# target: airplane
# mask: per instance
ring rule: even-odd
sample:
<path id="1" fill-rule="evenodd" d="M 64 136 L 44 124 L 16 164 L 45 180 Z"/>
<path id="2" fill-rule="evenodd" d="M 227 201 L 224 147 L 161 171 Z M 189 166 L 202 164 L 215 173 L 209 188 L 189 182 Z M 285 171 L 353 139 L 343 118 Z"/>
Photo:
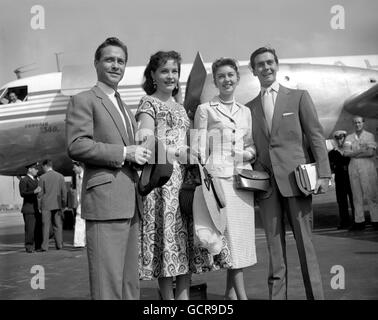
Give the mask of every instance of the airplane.
<path id="1" fill-rule="evenodd" d="M 67 176 L 72 176 L 72 162 L 68 157 L 66 150 L 65 131 L 65 113 L 70 96 L 91 88 L 96 81 L 96 75 L 93 66 L 65 66 L 61 72 L 43 74 L 19 79 L 9 82 L 0 88 L 0 122 L 0 175 L 9 176 L 20 176 L 26 173 L 25 165 L 46 158 L 52 159 L 56 170 Z M 286 59 L 280 60 L 278 76 L 278 81 L 288 87 L 308 90 L 314 101 L 326 138 L 330 138 L 334 130 L 341 129 L 352 132 L 352 115 L 360 115 L 367 118 L 365 124 L 366 129 L 374 133 L 378 142 L 378 55 L 367 55 L 363 56 L 351 56 Z M 204 63 L 199 52 L 193 64 L 182 64 L 180 82 L 184 106 L 192 118 L 198 104 L 211 99 L 216 93 L 211 74 L 211 63 Z M 141 87 L 144 67 L 126 67 L 125 75 L 119 85 L 119 91 L 122 99 L 134 113 L 144 92 Z M 240 61 L 240 83 L 236 92 L 236 100 L 245 104 L 259 93 L 259 83 L 249 70 L 248 61 Z M 21 102 L 8 104 L 6 99 L 10 92 L 15 92 Z"/>

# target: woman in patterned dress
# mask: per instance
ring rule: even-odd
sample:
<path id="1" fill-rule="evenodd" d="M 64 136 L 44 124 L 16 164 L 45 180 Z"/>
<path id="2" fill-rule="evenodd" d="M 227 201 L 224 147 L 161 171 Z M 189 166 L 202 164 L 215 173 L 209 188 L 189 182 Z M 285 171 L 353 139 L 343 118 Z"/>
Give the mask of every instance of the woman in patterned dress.
<path id="1" fill-rule="evenodd" d="M 140 280 L 147 280 L 158 279 L 160 292 L 163 299 L 188 299 L 191 273 L 217 269 L 227 265 L 228 254 L 226 248 L 221 252 L 222 262 L 214 264 L 207 251 L 193 246 L 193 222 L 191 217 L 186 217 L 181 214 L 179 207 L 179 191 L 184 178 L 185 166 L 181 164 L 187 162 L 187 132 L 190 125 L 190 121 L 183 106 L 175 101 L 172 97 L 178 94 L 181 56 L 175 51 L 164 52 L 160 51 L 151 56 L 144 73 L 145 80 L 143 84 L 143 88 L 147 94 L 141 100 L 136 113 L 139 128 L 138 133 L 139 139 L 149 146 L 155 145 L 155 138 L 165 146 L 164 152 L 168 162 L 173 163 L 173 172 L 169 181 L 163 186 L 155 189 L 144 198 L 144 209 L 141 223 L 140 256 Z M 173 294 L 172 278 L 176 276 L 176 295 Z"/>
<path id="2" fill-rule="evenodd" d="M 245 106 L 235 101 L 234 94 L 240 78 L 237 64 L 235 60 L 228 58 L 220 58 L 213 63 L 212 68 L 214 82 L 219 91 L 218 95 L 208 102 L 198 106 L 194 121 L 194 129 L 198 130 L 199 139 L 191 144 L 196 149 L 205 163 L 208 171 L 214 177 L 218 178 L 224 190 L 226 201 L 226 206 L 223 210 L 227 218 L 225 233 L 226 240 L 231 252 L 231 260 L 232 268 L 227 270 L 227 281 L 225 295 L 225 299 L 247 299 L 243 277 L 243 268 L 256 264 L 254 213 L 254 192 L 236 189 L 234 181 L 235 169 L 240 168 L 251 169 L 251 163 L 254 159 L 256 153 L 252 138 L 252 120 L 250 110 Z"/>

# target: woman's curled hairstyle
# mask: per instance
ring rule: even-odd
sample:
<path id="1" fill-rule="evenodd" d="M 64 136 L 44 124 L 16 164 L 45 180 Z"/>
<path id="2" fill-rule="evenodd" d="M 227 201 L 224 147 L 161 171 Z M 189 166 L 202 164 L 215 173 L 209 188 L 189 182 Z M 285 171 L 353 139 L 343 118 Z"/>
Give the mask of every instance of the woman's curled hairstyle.
<path id="1" fill-rule="evenodd" d="M 168 60 L 172 60 L 176 62 L 178 66 L 178 73 L 180 77 L 181 61 L 181 57 L 179 53 L 175 51 L 159 51 L 150 57 L 149 63 L 148 63 L 144 72 L 144 81 L 142 87 L 147 94 L 149 95 L 153 94 L 156 90 L 153 79 L 150 72 L 155 72 L 161 66 L 165 64 Z M 172 96 L 174 96 L 178 93 L 179 89 L 177 86 L 172 92 Z"/>

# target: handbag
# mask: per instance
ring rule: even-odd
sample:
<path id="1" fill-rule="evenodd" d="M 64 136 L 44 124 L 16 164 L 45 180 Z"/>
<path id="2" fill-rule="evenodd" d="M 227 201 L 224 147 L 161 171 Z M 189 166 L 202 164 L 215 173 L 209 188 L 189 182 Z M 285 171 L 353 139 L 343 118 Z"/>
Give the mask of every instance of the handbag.
<path id="1" fill-rule="evenodd" d="M 303 194 L 307 196 L 314 193 L 315 188 L 318 178 L 318 174 L 316 166 L 316 163 L 311 163 L 307 164 L 302 164 L 297 166 L 294 172 L 297 185 L 300 190 Z"/>
<path id="2" fill-rule="evenodd" d="M 193 203 L 194 193 L 197 186 L 201 185 L 200 174 L 198 170 L 198 165 L 187 165 L 182 185 L 179 192 L 179 204 L 181 213 L 186 216 L 193 216 Z"/>
<path id="3" fill-rule="evenodd" d="M 219 180 L 211 175 L 201 163 L 189 166 L 184 179 L 184 182 L 179 192 L 179 200 L 180 210 L 183 215 L 193 215 L 193 208 L 195 200 L 194 195 L 197 187 L 202 187 L 198 189 L 203 193 L 208 213 L 209 212 L 216 229 L 222 233 L 224 231 L 226 223 L 224 214 L 221 213 L 221 209 L 226 206 L 226 201 L 224 192 Z M 192 174 L 192 178 L 189 178 L 188 174 Z"/>
<path id="4" fill-rule="evenodd" d="M 260 165 L 264 168 L 265 171 L 261 171 L 248 169 L 236 169 L 236 173 L 235 177 L 236 187 L 238 189 L 253 191 L 257 192 L 261 191 L 266 192 L 270 189 L 270 170 L 264 165 L 260 161 Z"/>

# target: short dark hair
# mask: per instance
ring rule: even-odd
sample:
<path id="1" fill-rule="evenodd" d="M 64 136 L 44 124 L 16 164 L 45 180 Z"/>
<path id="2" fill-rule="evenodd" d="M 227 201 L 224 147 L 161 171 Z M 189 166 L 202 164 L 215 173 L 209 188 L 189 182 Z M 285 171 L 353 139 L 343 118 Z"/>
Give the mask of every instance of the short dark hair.
<path id="1" fill-rule="evenodd" d="M 122 41 L 115 37 L 108 37 L 104 42 L 100 44 L 95 53 L 95 61 L 99 61 L 101 59 L 102 49 L 103 49 L 108 46 L 115 46 L 119 47 L 124 51 L 125 55 L 125 62 L 127 62 L 128 58 L 128 52 L 127 47 Z"/>
<path id="2" fill-rule="evenodd" d="M 240 75 L 237 61 L 235 59 L 225 57 L 219 58 L 213 62 L 212 67 L 212 69 L 213 79 L 215 83 L 216 78 L 215 78 L 217 70 L 221 67 L 224 66 L 229 66 L 234 69 L 237 74 L 237 77 L 240 78 Z"/>
<path id="3" fill-rule="evenodd" d="M 45 166 L 52 167 L 53 163 L 51 159 L 45 159 L 44 161 L 43 159 L 42 165 Z"/>
<path id="4" fill-rule="evenodd" d="M 254 61 L 256 57 L 257 56 L 266 52 L 267 52 L 271 53 L 274 57 L 276 63 L 278 64 L 278 58 L 275 49 L 265 46 L 267 47 L 261 47 L 256 50 L 251 54 L 250 59 L 250 65 L 254 70 L 255 64 L 254 66 Z"/>
<path id="5" fill-rule="evenodd" d="M 177 63 L 179 76 L 180 76 L 181 66 L 181 57 L 179 53 L 175 51 L 159 51 L 150 57 L 149 63 L 148 63 L 144 72 L 144 81 L 142 87 L 147 94 L 150 95 L 156 91 L 156 87 L 154 85 L 153 79 L 150 72 L 155 72 L 159 67 L 163 65 L 169 60 L 173 60 Z M 179 89 L 178 87 L 172 91 L 172 96 L 174 96 L 178 93 Z"/>
<path id="6" fill-rule="evenodd" d="M 359 118 L 363 121 L 361 122 L 365 122 L 365 118 L 362 116 L 357 115 L 353 117 L 353 123 L 356 118 Z"/>

